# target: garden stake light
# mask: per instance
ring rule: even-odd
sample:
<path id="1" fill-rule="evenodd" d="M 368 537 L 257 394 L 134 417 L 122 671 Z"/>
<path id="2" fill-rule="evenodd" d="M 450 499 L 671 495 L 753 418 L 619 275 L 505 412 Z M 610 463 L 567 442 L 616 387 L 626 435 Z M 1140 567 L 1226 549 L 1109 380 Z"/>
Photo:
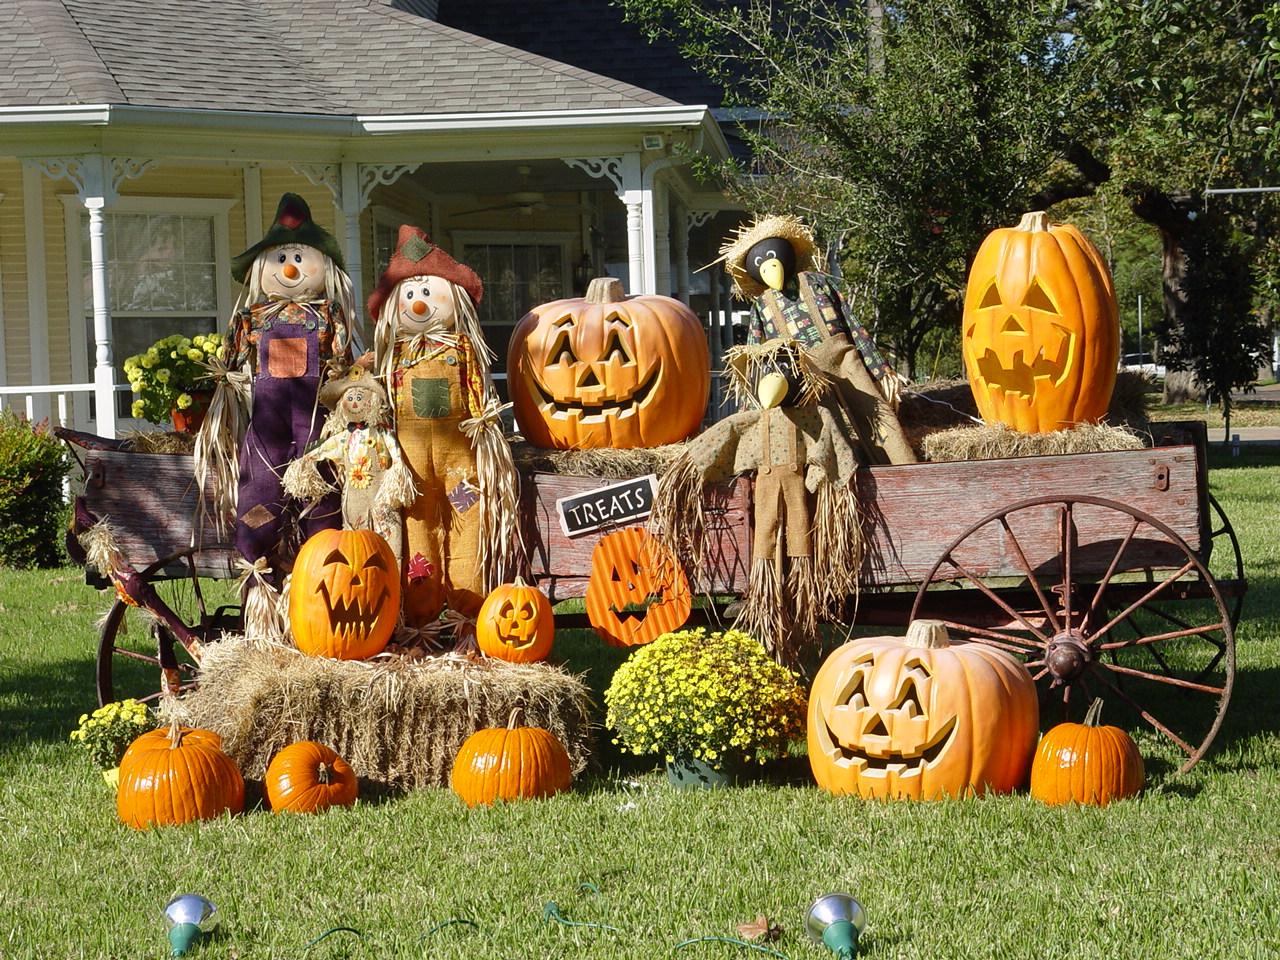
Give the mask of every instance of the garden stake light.
<path id="1" fill-rule="evenodd" d="M 813 902 L 806 913 L 804 926 L 811 939 L 824 945 L 841 960 L 853 960 L 857 953 L 859 938 L 866 924 L 865 912 L 861 904 L 852 896 L 841 893 L 828 893 L 820 896 Z"/>
<path id="2" fill-rule="evenodd" d="M 203 934 L 210 932 L 217 924 L 217 909 L 213 903 L 201 895 L 193 893 L 175 895 L 166 905 L 163 912 L 168 932 L 168 938 L 172 948 L 172 957 L 184 956 Z"/>

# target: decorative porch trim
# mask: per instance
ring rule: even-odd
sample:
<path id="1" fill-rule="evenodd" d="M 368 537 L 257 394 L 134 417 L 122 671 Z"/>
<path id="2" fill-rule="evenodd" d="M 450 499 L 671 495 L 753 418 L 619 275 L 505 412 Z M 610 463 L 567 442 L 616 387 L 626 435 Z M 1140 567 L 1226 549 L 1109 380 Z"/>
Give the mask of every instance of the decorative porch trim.
<path id="1" fill-rule="evenodd" d="M 578 169 L 594 179 L 607 178 L 614 186 L 615 192 L 620 195 L 624 191 L 623 178 L 623 158 L 619 156 L 608 157 L 562 158 L 563 162 L 571 168 Z"/>

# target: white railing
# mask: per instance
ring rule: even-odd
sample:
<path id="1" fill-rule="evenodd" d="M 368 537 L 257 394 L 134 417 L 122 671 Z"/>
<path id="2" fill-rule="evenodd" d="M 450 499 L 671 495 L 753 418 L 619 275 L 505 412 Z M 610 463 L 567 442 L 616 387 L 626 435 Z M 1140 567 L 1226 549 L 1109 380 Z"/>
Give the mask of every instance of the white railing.
<path id="1" fill-rule="evenodd" d="M 84 395 L 86 415 L 88 407 L 87 400 L 93 396 L 95 388 L 93 383 L 69 384 L 0 386 L 0 409 L 7 409 L 26 416 L 31 422 L 48 417 L 52 426 L 72 426 L 72 398 Z"/>

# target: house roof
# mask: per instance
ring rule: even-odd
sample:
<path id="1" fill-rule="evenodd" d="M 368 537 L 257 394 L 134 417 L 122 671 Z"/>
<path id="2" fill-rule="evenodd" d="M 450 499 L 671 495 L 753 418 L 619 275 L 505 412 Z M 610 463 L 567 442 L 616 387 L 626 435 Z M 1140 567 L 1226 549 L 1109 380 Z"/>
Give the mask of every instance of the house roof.
<path id="1" fill-rule="evenodd" d="M 351 116 L 631 108 L 674 105 L 666 96 L 427 19 L 429 3 L 409 0 L 10 0 L 0 5 L 0 106 L 107 104 Z"/>

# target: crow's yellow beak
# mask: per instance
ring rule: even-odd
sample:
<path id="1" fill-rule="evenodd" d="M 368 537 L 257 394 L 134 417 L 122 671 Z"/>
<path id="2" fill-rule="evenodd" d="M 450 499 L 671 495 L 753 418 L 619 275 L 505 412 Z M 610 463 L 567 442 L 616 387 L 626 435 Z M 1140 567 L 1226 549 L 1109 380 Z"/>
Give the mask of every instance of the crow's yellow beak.
<path id="1" fill-rule="evenodd" d="M 777 258 L 772 258 L 763 262 L 759 269 L 760 277 L 767 286 L 776 291 L 780 291 L 783 287 L 785 280 L 783 263 Z"/>
<path id="2" fill-rule="evenodd" d="M 773 372 L 762 377 L 757 386 L 757 397 L 763 409 L 768 409 L 776 407 L 781 403 L 788 391 L 788 381 L 783 375 Z"/>

